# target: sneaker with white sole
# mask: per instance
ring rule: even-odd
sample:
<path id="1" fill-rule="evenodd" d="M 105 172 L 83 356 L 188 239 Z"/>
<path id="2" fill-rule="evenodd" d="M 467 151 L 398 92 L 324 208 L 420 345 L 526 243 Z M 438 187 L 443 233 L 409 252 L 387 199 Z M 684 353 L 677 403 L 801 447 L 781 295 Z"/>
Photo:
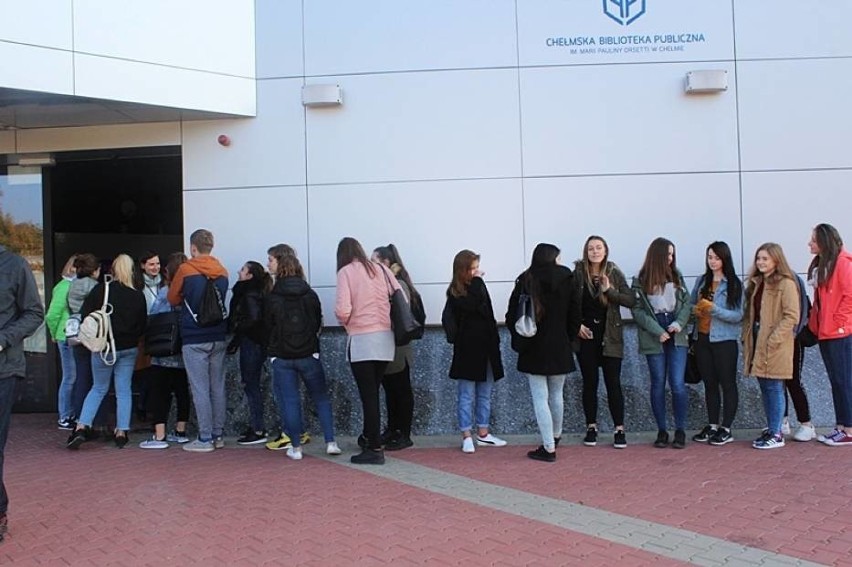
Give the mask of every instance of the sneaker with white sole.
<path id="1" fill-rule="evenodd" d="M 852 435 L 847 434 L 843 431 L 839 431 L 839 435 L 836 435 L 831 438 L 826 440 L 825 444 L 829 446 L 835 447 L 840 446 L 852 446 Z"/>
<path id="2" fill-rule="evenodd" d="M 797 429 L 793 436 L 793 440 L 800 442 L 807 442 L 812 440 L 816 438 L 816 433 L 815 429 L 813 425 L 800 425 Z"/>
<path id="3" fill-rule="evenodd" d="M 784 439 L 782 435 L 768 435 L 757 440 L 753 443 L 753 448 L 758 449 L 774 449 L 784 447 L 785 443 Z"/>
<path id="4" fill-rule="evenodd" d="M 303 456 L 301 447 L 292 447 L 292 446 L 288 448 L 286 453 L 287 457 L 293 460 L 301 460 Z"/>
<path id="5" fill-rule="evenodd" d="M 830 433 L 823 435 L 819 435 L 816 440 L 825 444 L 830 444 L 829 441 L 843 434 L 843 431 L 837 429 L 833 429 Z"/>
<path id="6" fill-rule="evenodd" d="M 213 444 L 215 449 L 223 449 L 225 446 L 225 441 L 223 435 L 218 435 L 220 436 L 214 436 L 213 440 Z"/>
<path id="7" fill-rule="evenodd" d="M 475 447 L 474 442 L 472 437 L 463 437 L 462 450 L 465 453 L 475 453 Z"/>
<path id="8" fill-rule="evenodd" d="M 187 443 L 182 446 L 182 449 L 189 452 L 197 452 L 202 453 L 213 452 L 215 449 L 213 441 L 203 441 L 199 439 L 195 440 Z"/>
<path id="9" fill-rule="evenodd" d="M 484 446 L 501 447 L 507 445 L 506 441 L 493 435 L 489 432 L 487 435 L 483 436 L 476 435 L 476 444 L 480 446 Z"/>
<path id="10" fill-rule="evenodd" d="M 165 449 L 169 448 L 169 443 L 165 440 L 160 440 L 153 436 L 152 438 L 147 440 L 142 441 L 139 445 L 140 448 L 145 449 Z"/>
<path id="11" fill-rule="evenodd" d="M 336 442 L 332 441 L 327 443 L 326 452 L 329 455 L 338 455 L 342 454 L 342 451 Z"/>
<path id="12" fill-rule="evenodd" d="M 190 441 L 185 431 L 180 432 L 175 430 L 167 434 L 166 439 L 167 442 L 172 443 L 184 444 Z"/>
<path id="13" fill-rule="evenodd" d="M 791 427 L 788 418 L 784 418 L 782 423 L 781 430 L 782 435 L 790 435 L 791 433 Z"/>

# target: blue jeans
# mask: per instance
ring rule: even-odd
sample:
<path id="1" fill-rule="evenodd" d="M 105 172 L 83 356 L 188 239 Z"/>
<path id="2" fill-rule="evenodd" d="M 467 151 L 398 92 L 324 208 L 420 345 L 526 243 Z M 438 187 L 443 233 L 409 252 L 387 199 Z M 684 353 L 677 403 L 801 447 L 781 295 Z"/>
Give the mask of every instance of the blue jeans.
<path id="1" fill-rule="evenodd" d="M 222 436 L 226 417 L 226 398 L 224 364 L 226 345 L 225 341 L 212 342 L 183 345 L 182 350 L 183 360 L 187 374 L 198 423 L 198 439 L 207 442 L 211 441 L 214 436 Z"/>
<path id="2" fill-rule="evenodd" d="M 824 340 L 819 341 L 820 351 L 825 365 L 831 386 L 834 407 L 836 418 L 836 424 L 846 427 L 852 427 L 852 336 L 843 338 Z"/>
<path id="3" fill-rule="evenodd" d="M 684 379 L 687 356 L 687 346 L 675 346 L 674 337 L 661 345 L 663 353 L 646 355 L 651 381 L 650 399 L 652 410 L 659 431 L 667 431 L 667 416 L 665 398 L 665 388 L 667 380 L 672 393 L 672 403 L 676 430 L 685 430 L 688 402 L 688 395 Z M 665 329 L 672 321 L 660 321 Z"/>
<path id="4" fill-rule="evenodd" d="M 92 360 L 91 352 L 85 347 L 81 345 L 71 347 L 72 354 L 75 364 L 75 381 L 72 387 L 72 413 L 78 421 L 82 415 L 84 402 L 93 385 Z M 98 426 L 102 426 L 106 424 L 106 411 L 102 402 L 94 415 L 91 425 Z"/>
<path id="5" fill-rule="evenodd" d="M 93 385 L 85 399 L 79 421 L 81 425 L 91 426 L 104 398 L 109 390 L 111 380 L 114 378 L 117 409 L 116 414 L 116 430 L 129 431 L 131 418 L 132 404 L 132 378 L 137 355 L 137 347 L 116 351 L 116 362 L 112 366 L 105 364 L 98 353 L 91 353 L 91 362 L 93 381 Z"/>
<path id="6" fill-rule="evenodd" d="M 14 393 L 17 379 L 13 377 L 11 378 L 0 379 L 0 515 L 6 514 L 8 507 L 8 497 L 3 480 L 3 471 L 5 446 L 7 440 L 10 423 L 12 407 L 15 399 Z"/>
<path id="7" fill-rule="evenodd" d="M 465 432 L 471 431 L 473 427 L 473 416 L 476 420 L 476 426 L 483 428 L 489 428 L 491 408 L 491 395 L 494 382 L 492 370 L 489 364 L 487 372 L 487 381 L 477 381 L 458 379 L 458 416 L 460 431 Z M 471 413 L 472 405 L 474 411 Z"/>
<path id="8" fill-rule="evenodd" d="M 757 377 L 761 391 L 764 408 L 767 420 L 767 427 L 770 432 L 775 435 L 781 435 L 782 421 L 786 402 L 785 385 L 785 380 L 764 378 Z"/>
<path id="9" fill-rule="evenodd" d="M 76 416 L 72 400 L 72 395 L 76 378 L 76 366 L 71 346 L 65 341 L 58 341 L 57 346 L 60 358 L 62 377 L 58 392 L 58 411 L 60 420 L 65 420 Z"/>
<path id="10" fill-rule="evenodd" d="M 273 386 L 283 429 L 290 438 L 294 447 L 300 446 L 300 437 L 303 431 L 302 420 L 300 380 L 304 383 L 315 405 L 326 442 L 334 441 L 333 418 L 324 370 L 320 360 L 312 356 L 304 358 L 292 359 L 273 358 L 272 362 Z"/>
<path id="11" fill-rule="evenodd" d="M 259 432 L 265 430 L 263 415 L 263 399 L 261 391 L 261 378 L 265 355 L 264 348 L 259 344 L 245 337 L 241 339 L 239 353 L 239 362 L 241 377 L 249 408 L 252 430 Z"/>
<path id="12" fill-rule="evenodd" d="M 546 449 L 551 451 L 555 449 L 555 437 L 561 437 L 564 411 L 563 390 L 567 374 L 546 376 L 529 374 L 528 378 L 534 410 L 543 445 Z"/>

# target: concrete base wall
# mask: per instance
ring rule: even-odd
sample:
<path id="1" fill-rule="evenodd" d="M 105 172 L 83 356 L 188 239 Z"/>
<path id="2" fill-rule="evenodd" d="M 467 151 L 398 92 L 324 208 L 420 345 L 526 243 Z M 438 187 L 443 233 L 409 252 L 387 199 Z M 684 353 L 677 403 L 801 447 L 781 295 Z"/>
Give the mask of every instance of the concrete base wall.
<path id="1" fill-rule="evenodd" d="M 412 372 L 415 406 L 413 433 L 417 435 L 451 434 L 457 431 L 456 402 L 456 382 L 447 377 L 453 347 L 447 344 L 441 328 L 429 328 L 422 340 L 415 342 L 415 362 Z M 510 349 L 508 331 L 501 327 L 503 355 L 507 376 L 496 384 L 492 400 L 492 430 L 499 434 L 536 434 L 537 430 L 526 377 L 516 370 L 516 354 Z M 345 333 L 340 329 L 325 330 L 322 339 L 322 355 L 332 399 L 336 434 L 357 436 L 361 431 L 361 404 L 349 366 L 344 357 Z M 645 359 L 637 354 L 636 326 L 627 325 L 622 380 L 625 399 L 625 424 L 628 431 L 656 431 L 649 399 L 649 377 Z M 809 399 L 813 423 L 819 426 L 834 425 L 834 415 L 829 384 L 818 348 L 807 349 L 802 381 Z M 226 428 L 228 435 L 242 432 L 250 421 L 240 380 L 237 356 L 229 356 L 227 361 L 228 419 Z M 758 429 L 765 426 L 765 416 L 756 379 L 739 375 L 740 401 L 734 428 Z M 565 387 L 564 431 L 568 433 L 585 431 L 585 423 L 581 399 L 581 379 L 578 371 L 568 376 Z M 703 385 L 687 386 L 689 393 L 688 428 L 699 429 L 707 420 Z M 267 427 L 279 430 L 279 419 L 269 385 L 269 373 L 264 373 Z M 599 428 L 605 432 L 613 430 L 602 379 L 599 394 Z M 317 436 L 321 432 L 314 408 L 305 394 L 303 412 L 307 429 Z M 669 398 L 669 429 L 674 426 Z M 795 422 L 795 413 L 790 403 L 791 421 Z"/>

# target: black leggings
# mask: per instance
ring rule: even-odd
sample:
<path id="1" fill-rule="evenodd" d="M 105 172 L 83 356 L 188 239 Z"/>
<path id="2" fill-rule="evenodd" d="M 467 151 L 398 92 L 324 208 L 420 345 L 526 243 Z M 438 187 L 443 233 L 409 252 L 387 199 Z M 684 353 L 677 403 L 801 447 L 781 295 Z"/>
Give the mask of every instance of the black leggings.
<path id="1" fill-rule="evenodd" d="M 167 424 L 171 403 L 172 392 L 174 393 L 177 409 L 177 421 L 185 422 L 189 420 L 190 404 L 189 386 L 185 369 L 160 366 L 151 366 L 149 372 L 149 385 L 148 408 L 152 415 L 153 424 Z"/>
<path id="2" fill-rule="evenodd" d="M 385 395 L 387 411 L 387 429 L 391 432 L 399 430 L 405 437 L 410 437 L 413 417 L 414 400 L 410 377 L 410 369 L 407 361 L 404 368 L 401 372 L 383 375 L 382 384 L 385 391 Z"/>
<path id="3" fill-rule="evenodd" d="M 793 376 L 791 380 L 784 380 L 789 397 L 785 396 L 785 408 L 784 415 L 786 418 L 789 414 L 789 398 L 792 399 L 797 418 L 800 423 L 811 422 L 808 399 L 801 383 L 801 372 L 804 360 L 805 349 L 797 339 L 794 342 Z"/>
<path id="4" fill-rule="evenodd" d="M 368 447 L 372 449 L 381 449 L 379 398 L 379 387 L 382 382 L 384 371 L 387 366 L 388 361 L 362 361 L 349 363 L 358 388 L 362 404 L 364 432 Z"/>
<path id="5" fill-rule="evenodd" d="M 708 415 L 708 423 L 721 426 L 730 429 L 737 413 L 739 401 L 737 379 L 738 347 L 736 340 L 728 340 L 716 342 L 710 342 L 708 334 L 698 333 L 698 340 L 695 346 L 696 360 L 701 377 L 705 387 L 705 397 Z M 722 416 L 720 422 L 720 411 Z"/>
<path id="6" fill-rule="evenodd" d="M 582 394 L 583 408 L 587 424 L 597 423 L 599 374 L 598 368 L 602 369 L 609 407 L 614 426 L 618 427 L 624 425 L 624 400 L 620 377 L 622 362 L 621 358 L 604 356 L 602 349 L 604 326 L 591 327 L 595 338 L 588 340 L 580 339 L 580 348 L 577 356 L 583 380 Z"/>

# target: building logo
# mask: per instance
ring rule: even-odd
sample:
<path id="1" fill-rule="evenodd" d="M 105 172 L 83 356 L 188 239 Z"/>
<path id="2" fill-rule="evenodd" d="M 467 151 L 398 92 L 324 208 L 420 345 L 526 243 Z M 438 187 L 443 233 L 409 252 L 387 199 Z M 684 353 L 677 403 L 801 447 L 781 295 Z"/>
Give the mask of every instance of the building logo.
<path id="1" fill-rule="evenodd" d="M 629 25 L 644 14 L 646 9 L 646 0 L 603 0 L 603 10 L 606 15 L 621 25 L 625 26 Z"/>

